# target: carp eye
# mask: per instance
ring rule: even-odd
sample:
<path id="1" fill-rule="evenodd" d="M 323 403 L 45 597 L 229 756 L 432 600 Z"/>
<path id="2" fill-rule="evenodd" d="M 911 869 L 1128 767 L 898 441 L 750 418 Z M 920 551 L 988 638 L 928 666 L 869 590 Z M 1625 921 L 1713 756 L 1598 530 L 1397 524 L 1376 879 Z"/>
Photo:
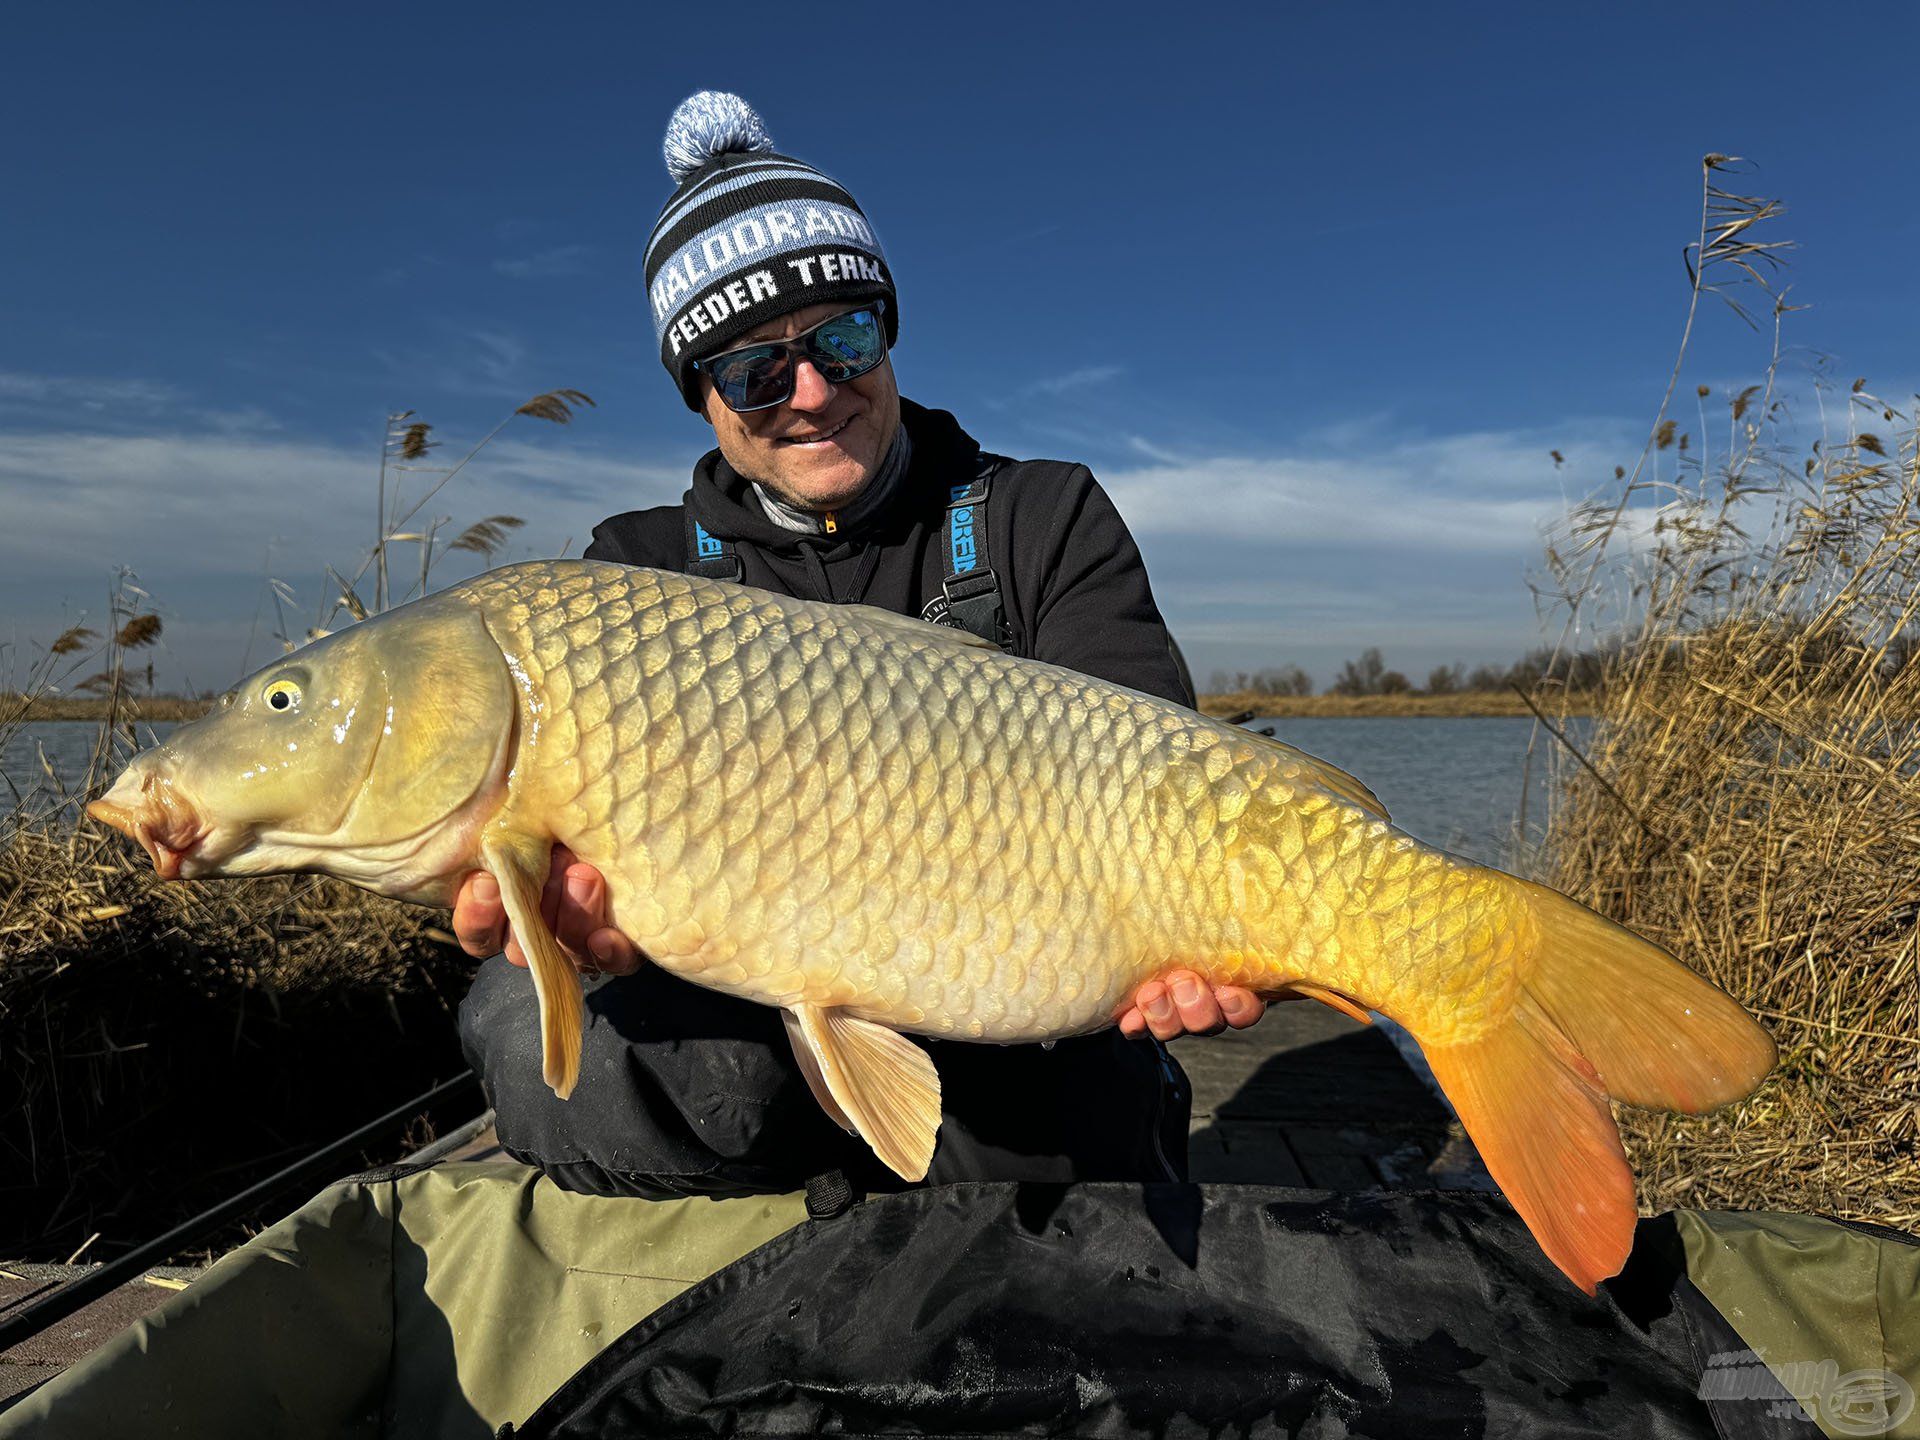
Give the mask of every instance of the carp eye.
<path id="1" fill-rule="evenodd" d="M 263 698 L 268 707 L 276 711 L 286 711 L 292 709 L 299 701 L 301 694 L 299 686 L 290 680 L 281 679 L 270 683 L 263 692 Z"/>

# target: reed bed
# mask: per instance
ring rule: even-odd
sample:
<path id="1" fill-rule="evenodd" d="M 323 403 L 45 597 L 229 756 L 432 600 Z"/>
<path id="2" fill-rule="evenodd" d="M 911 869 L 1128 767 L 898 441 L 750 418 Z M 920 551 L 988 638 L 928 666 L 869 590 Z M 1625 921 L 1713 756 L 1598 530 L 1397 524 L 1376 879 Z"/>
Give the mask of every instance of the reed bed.
<path id="1" fill-rule="evenodd" d="M 1701 243 L 1692 252 L 1695 301 L 1720 285 L 1770 297 L 1773 345 L 1763 381 L 1726 396 L 1696 386 L 1700 430 L 1683 434 L 1663 409 L 1636 470 L 1575 514 L 1548 557 L 1552 592 L 1569 606 L 1570 628 L 1614 627 L 1582 757 L 1564 766 L 1547 825 L 1544 879 L 1665 945 L 1746 1003 L 1776 1035 L 1782 1056 L 1777 1072 L 1750 1100 L 1704 1118 L 1620 1113 L 1644 1206 L 1805 1210 L 1908 1227 L 1920 1224 L 1920 668 L 1915 659 L 1920 582 L 1920 443 L 1912 409 L 1816 376 L 1809 406 L 1782 399 L 1781 333 L 1790 308 L 1765 285 L 1772 251 L 1753 252 L 1779 207 L 1722 190 L 1726 161 L 1709 157 Z"/>
<path id="2" fill-rule="evenodd" d="M 98 1259 L 146 1238 L 462 1068 L 452 1017 L 470 967 L 427 911 L 309 876 L 162 885 L 139 849 L 94 824 L 71 824 L 79 796 L 50 796 L 44 787 L 31 797 L 35 809 L 0 831 L 0 1094 L 0 1214 L 0 1256 L 60 1261 L 79 1251 Z"/>

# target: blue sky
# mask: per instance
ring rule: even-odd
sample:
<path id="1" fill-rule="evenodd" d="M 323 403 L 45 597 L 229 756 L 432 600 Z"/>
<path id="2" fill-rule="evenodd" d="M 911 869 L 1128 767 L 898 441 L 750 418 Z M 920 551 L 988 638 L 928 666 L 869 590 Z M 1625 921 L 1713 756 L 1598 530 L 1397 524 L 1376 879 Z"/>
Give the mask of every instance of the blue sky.
<path id="1" fill-rule="evenodd" d="M 130 564 L 170 622 L 161 681 L 219 687 L 269 653 L 255 625 L 269 573 L 317 606 L 323 563 L 352 568 L 370 539 L 381 417 L 411 407 L 456 449 L 535 391 L 574 385 L 600 404 L 568 430 L 520 420 L 428 509 L 459 524 L 500 511 L 528 518 L 513 555 L 552 553 L 609 512 L 673 498 L 710 432 L 683 409 L 656 358 L 637 257 L 668 188 L 658 141 L 672 105 L 695 88 L 733 88 L 760 108 L 777 143 L 845 182 L 877 225 L 902 289 L 901 388 L 1009 453 L 1084 459 L 1107 482 L 1144 546 L 1163 607 L 1201 672 L 1297 661 L 1322 680 L 1366 644 L 1418 678 L 1435 662 L 1508 660 L 1540 637 L 1525 579 L 1544 524 L 1637 451 L 1667 373 L 1686 295 L 1680 253 L 1696 218 L 1699 155 L 1719 149 L 1756 162 L 1747 188 L 1788 200 L 1796 343 L 1898 395 L 1913 384 L 1920 202 L 1902 172 L 1915 127 L 1898 63 L 1920 37 L 1912 8 L 1757 5 L 1697 14 L 1663 6 L 1279 5 L 1194 9 L 1176 32 L 1165 7 L 869 6 L 451 6 L 67 5 L 11 14 L 0 79 L 0 642 L 48 638 Z M 1730 387 L 1755 376 L 1765 349 L 1725 311 L 1708 311 L 1689 379 Z"/>

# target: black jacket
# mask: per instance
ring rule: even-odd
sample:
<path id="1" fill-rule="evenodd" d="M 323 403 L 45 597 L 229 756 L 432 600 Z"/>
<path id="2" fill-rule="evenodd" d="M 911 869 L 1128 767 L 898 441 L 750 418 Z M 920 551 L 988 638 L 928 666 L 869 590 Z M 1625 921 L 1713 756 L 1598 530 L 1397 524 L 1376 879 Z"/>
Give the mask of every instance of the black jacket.
<path id="1" fill-rule="evenodd" d="M 834 1167 L 868 1190 L 898 1186 L 862 1143 L 831 1124 L 806 1088 L 775 1010 L 698 988 L 654 967 L 590 989 L 581 1082 L 569 1102 L 557 1102 L 541 1083 L 534 1001 L 527 974 L 497 958 L 484 966 L 461 1012 L 463 1041 L 493 1100 L 502 1145 L 576 1190 L 654 1195 L 789 1190 Z M 1045 1049 L 924 1041 L 941 1073 L 944 1119 L 929 1181 L 1184 1178 L 1188 1096 L 1183 1074 L 1159 1045 L 1128 1042 L 1112 1030 Z M 714 450 L 700 460 L 683 503 L 613 516 L 597 527 L 586 557 L 674 570 L 689 568 L 687 511 L 740 557 L 743 583 L 794 595 L 923 615 L 943 601 L 945 511 L 953 487 L 973 480 L 982 452 L 949 415 L 902 402 L 913 459 L 889 504 L 856 532 L 827 537 L 797 534 L 770 522 L 747 484 Z M 987 555 L 999 576 L 1012 651 L 1188 704 L 1193 700 L 1176 662 L 1137 549 L 1113 505 L 1084 465 L 1007 460 L 994 467 L 987 509 Z"/>
<path id="2" fill-rule="evenodd" d="M 701 459 L 683 503 L 616 515 L 596 527 L 585 557 L 680 571 L 687 567 L 685 506 L 712 535 L 736 542 L 743 567 L 742 583 L 804 598 L 860 603 L 923 617 L 943 594 L 942 538 L 950 486 L 972 480 L 982 450 L 949 414 L 902 401 L 903 422 L 912 441 L 912 464 L 892 504 L 858 533 L 828 538 L 795 534 L 768 520 L 749 487 L 714 450 Z M 1178 669 L 1137 548 L 1111 501 L 1085 466 L 1051 461 L 1006 461 L 994 469 L 988 510 L 988 553 L 1001 576 L 1014 654 L 1055 664 L 1190 705 L 1194 699 Z M 807 564 L 802 549 L 811 550 L 822 565 Z"/>

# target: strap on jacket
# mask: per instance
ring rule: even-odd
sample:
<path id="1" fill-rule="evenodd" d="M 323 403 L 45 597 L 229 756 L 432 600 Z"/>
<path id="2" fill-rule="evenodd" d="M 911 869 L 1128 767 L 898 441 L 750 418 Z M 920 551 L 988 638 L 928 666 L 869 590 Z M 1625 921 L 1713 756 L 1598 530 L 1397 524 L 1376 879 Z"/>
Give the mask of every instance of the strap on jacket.
<path id="1" fill-rule="evenodd" d="M 743 576 L 743 566 L 732 541 L 713 536 L 694 518 L 692 506 L 692 496 L 690 490 L 682 503 L 685 537 L 686 573 L 702 577 L 739 583 Z"/>
<path id="2" fill-rule="evenodd" d="M 941 623 L 970 632 L 1006 650 L 1012 638 L 1002 600 L 999 577 L 991 564 L 988 539 L 987 509 L 992 476 L 1001 463 L 1000 457 L 981 453 L 976 477 L 966 485 L 953 487 L 945 519 L 942 553 L 946 607 Z"/>

